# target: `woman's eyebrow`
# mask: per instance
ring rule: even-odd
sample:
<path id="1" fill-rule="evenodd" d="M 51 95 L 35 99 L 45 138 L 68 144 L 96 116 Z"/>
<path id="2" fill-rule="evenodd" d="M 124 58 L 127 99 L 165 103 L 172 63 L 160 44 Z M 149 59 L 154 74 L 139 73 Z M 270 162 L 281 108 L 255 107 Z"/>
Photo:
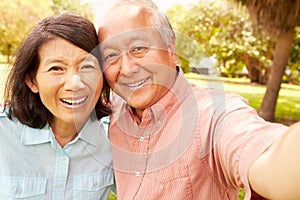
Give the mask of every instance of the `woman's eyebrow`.
<path id="1" fill-rule="evenodd" d="M 55 57 L 51 57 L 45 58 L 44 64 L 45 64 L 48 65 L 46 64 L 57 63 L 61 63 L 66 64 L 66 63 L 64 58 L 60 58 L 56 56 Z"/>

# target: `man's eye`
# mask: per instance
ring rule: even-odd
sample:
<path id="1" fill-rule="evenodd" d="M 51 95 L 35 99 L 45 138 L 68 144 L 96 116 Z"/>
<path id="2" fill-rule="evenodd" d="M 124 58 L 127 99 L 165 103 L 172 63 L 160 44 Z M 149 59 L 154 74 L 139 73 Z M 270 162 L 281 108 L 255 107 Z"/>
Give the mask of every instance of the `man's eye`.
<path id="1" fill-rule="evenodd" d="M 143 46 L 137 46 L 133 48 L 130 52 L 132 55 L 136 56 L 140 57 L 138 56 L 143 56 L 148 50 L 150 48 Z"/>
<path id="2" fill-rule="evenodd" d="M 118 54 L 116 53 L 112 53 L 108 54 L 108 55 L 104 57 L 104 61 L 111 61 L 115 60 L 118 56 Z"/>
<path id="3" fill-rule="evenodd" d="M 84 65 L 83 64 L 82 69 L 94 69 L 96 67 L 92 65 Z"/>

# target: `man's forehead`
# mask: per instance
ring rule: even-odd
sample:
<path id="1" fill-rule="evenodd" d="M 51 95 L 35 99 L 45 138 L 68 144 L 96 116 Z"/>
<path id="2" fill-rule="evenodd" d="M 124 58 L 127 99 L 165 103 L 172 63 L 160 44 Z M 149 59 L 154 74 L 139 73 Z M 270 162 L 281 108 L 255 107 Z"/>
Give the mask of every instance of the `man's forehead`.
<path id="1" fill-rule="evenodd" d="M 128 18 L 133 18 L 137 17 L 141 19 L 139 20 L 142 20 L 141 17 L 151 17 L 151 14 L 148 9 L 140 5 L 130 4 L 123 4 L 113 7 L 112 8 L 108 14 L 104 18 L 104 22 L 107 21 L 109 22 L 110 20 L 118 18 L 115 16 L 124 15 Z"/>
<path id="2" fill-rule="evenodd" d="M 121 43 L 126 43 L 127 45 L 135 41 L 142 41 L 151 40 L 156 37 L 159 34 L 157 29 L 155 28 L 143 28 L 139 29 L 136 29 L 129 31 L 122 32 L 118 34 L 114 35 L 108 35 L 105 37 L 102 36 L 101 31 L 99 34 L 100 44 L 101 48 L 104 48 L 114 44 L 118 45 Z"/>
<path id="3" fill-rule="evenodd" d="M 145 27 L 152 27 L 151 19 L 151 15 L 147 9 L 140 6 L 130 5 L 123 5 L 119 6 L 114 8 L 116 9 L 112 9 L 104 18 L 103 21 L 100 26 L 98 32 L 110 32 L 110 34 L 113 32 L 122 32 L 140 28 Z"/>

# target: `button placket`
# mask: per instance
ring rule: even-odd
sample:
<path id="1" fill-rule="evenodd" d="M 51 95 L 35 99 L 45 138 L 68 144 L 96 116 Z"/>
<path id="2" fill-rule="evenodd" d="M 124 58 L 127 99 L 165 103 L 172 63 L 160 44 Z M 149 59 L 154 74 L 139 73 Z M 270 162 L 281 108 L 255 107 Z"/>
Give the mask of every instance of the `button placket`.
<path id="1" fill-rule="evenodd" d="M 59 151 L 61 152 L 57 152 L 56 157 L 55 174 L 53 184 L 54 184 L 53 191 L 52 196 L 53 194 L 53 199 L 65 199 L 66 183 L 68 175 L 69 165 L 69 159 L 67 155 L 65 155 L 63 151 Z"/>

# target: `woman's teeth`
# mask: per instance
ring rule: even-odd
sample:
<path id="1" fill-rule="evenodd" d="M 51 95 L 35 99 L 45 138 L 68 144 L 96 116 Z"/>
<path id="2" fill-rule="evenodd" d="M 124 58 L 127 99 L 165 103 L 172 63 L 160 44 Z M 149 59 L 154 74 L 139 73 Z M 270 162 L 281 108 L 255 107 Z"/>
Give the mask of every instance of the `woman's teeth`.
<path id="1" fill-rule="evenodd" d="M 69 100 L 65 99 L 61 99 L 62 102 L 67 104 L 70 105 L 79 105 L 85 102 L 87 98 L 88 97 L 84 97 L 80 99 L 73 99 Z"/>

